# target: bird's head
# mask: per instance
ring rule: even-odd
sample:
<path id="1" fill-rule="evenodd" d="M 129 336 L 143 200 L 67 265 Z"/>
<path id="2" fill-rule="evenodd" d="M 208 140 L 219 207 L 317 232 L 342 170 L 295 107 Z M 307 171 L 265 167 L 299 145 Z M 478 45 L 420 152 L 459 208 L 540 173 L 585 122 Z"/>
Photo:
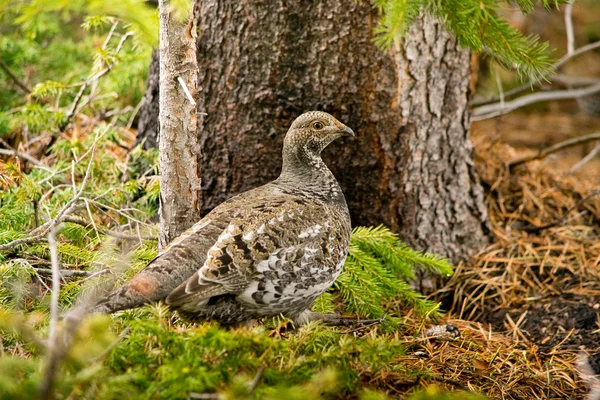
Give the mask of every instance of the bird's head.
<path id="1" fill-rule="evenodd" d="M 343 136 L 355 136 L 353 130 L 340 122 L 330 114 L 320 111 L 312 111 L 300 115 L 292 124 L 285 138 L 284 145 L 284 150 L 298 150 L 302 153 L 310 155 L 318 155 L 333 141 Z"/>

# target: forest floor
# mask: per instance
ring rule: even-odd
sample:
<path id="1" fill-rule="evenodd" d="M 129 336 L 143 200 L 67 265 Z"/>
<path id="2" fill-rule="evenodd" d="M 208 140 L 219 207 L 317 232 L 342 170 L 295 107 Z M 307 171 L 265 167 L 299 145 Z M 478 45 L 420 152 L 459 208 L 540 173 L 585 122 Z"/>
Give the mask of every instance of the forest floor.
<path id="1" fill-rule="evenodd" d="M 600 373 L 600 158 L 596 158 L 571 175 L 567 171 L 595 146 L 595 142 L 553 154 L 545 159 L 524 164 L 508 169 L 506 164 L 510 161 L 570 138 L 590 133 L 600 124 L 600 120 L 568 108 L 564 111 L 507 115 L 499 119 L 473 124 L 472 136 L 476 155 L 476 163 L 486 189 L 488 210 L 497 241 L 474 257 L 471 263 L 460 265 L 452 279 L 434 295 L 442 300 L 451 313 L 465 320 L 476 321 L 511 340 L 512 351 L 526 351 L 530 359 L 525 368 L 531 367 L 531 372 L 562 362 L 571 365 L 571 371 L 565 370 L 568 376 L 562 376 L 555 371 L 547 373 L 547 386 L 546 393 L 523 398 L 585 398 L 586 392 L 581 377 L 591 371 L 584 366 L 585 358 L 596 375 Z M 501 398 L 520 398 L 509 390 L 499 393 Z M 550 389 L 562 379 L 561 389 Z"/>
<path id="2" fill-rule="evenodd" d="M 569 138 L 593 132 L 600 120 L 565 107 L 540 113 L 512 114 L 473 125 L 472 138 L 475 149 L 475 162 L 484 186 L 491 227 L 497 240 L 466 263 L 458 265 L 453 276 L 431 297 L 441 301 L 448 314 L 439 321 L 428 320 L 401 301 L 389 302 L 390 317 L 381 324 L 334 328 L 314 326 L 291 332 L 285 326 L 259 325 L 226 331 L 209 324 L 189 326 L 161 308 L 149 306 L 134 312 L 117 315 L 99 331 L 113 333 L 114 349 L 101 366 L 86 378 L 86 374 L 66 375 L 64 393 L 83 393 L 93 386 L 101 398 L 116 398 L 121 391 L 139 390 L 139 398 L 177 398 L 192 387 L 203 388 L 201 394 L 226 393 L 234 375 L 252 375 L 265 368 L 264 391 L 270 390 L 288 379 L 290 385 L 299 385 L 311 376 L 321 377 L 324 366 L 335 366 L 347 388 L 324 398 L 371 398 L 360 394 L 356 386 L 376 390 L 388 396 L 372 398 L 404 398 L 418 390 L 435 386 L 455 392 L 477 392 L 494 399 L 587 399 L 586 375 L 600 374 L 600 160 L 595 159 L 570 176 L 567 171 L 594 146 L 580 146 L 508 169 L 508 162 Z M 126 165 L 127 149 L 133 144 L 135 130 L 122 130 L 120 145 L 110 142 L 101 152 L 110 158 L 96 178 L 94 190 L 104 193 L 103 180 L 112 185 L 120 173 L 109 173 L 115 165 Z M 59 250 L 73 254 L 65 258 L 73 269 L 85 269 L 94 258 L 99 242 L 88 246 L 64 246 Z M 135 250 L 132 272 L 154 257 L 154 242 Z M 32 358 L 31 348 L 10 340 L 0 350 L 27 359 Z M 30 275 L 32 286 L 31 305 L 43 306 L 45 289 Z M 434 324 L 454 325 L 461 335 L 433 335 L 426 333 Z M 92 126 L 65 134 L 65 139 L 92 140 Z M 212 371 L 214 381 L 202 382 L 182 370 Z M 78 282 L 65 283 L 62 294 L 65 302 L 75 295 Z M 29 254 L 29 262 L 47 262 L 43 246 Z M 321 386 L 310 382 L 302 390 L 319 392 L 330 383 L 323 381 Z M 103 224 L 110 223 L 108 212 L 97 218 Z M 89 226 L 85 238 L 97 236 Z M 63 230 L 63 235 L 75 235 L 73 228 Z M 198 349 L 207 354 L 197 358 Z M 0 362 L 0 390 L 3 376 Z M 24 393 L 21 386 L 13 393 Z M 35 311 L 28 318 L 35 321 Z M 27 371 L 37 371 L 28 364 Z M 226 342 L 227 356 L 222 353 Z"/>

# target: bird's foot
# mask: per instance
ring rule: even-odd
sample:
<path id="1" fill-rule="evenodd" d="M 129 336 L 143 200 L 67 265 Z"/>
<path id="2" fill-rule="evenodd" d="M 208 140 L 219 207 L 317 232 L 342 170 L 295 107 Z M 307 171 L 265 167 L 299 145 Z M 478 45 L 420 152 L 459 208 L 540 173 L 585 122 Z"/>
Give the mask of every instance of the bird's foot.
<path id="1" fill-rule="evenodd" d="M 355 317 L 342 317 L 342 315 L 338 313 L 322 313 L 306 310 L 293 320 L 296 326 L 300 326 L 312 321 L 321 321 L 326 324 L 332 326 L 347 326 L 355 324 L 374 324 L 383 322 L 383 318 L 377 319 L 359 319 Z"/>
<path id="2" fill-rule="evenodd" d="M 341 318 L 337 321 L 336 321 L 329 323 L 330 325 L 335 326 L 348 326 L 358 324 L 377 324 L 382 323 L 384 319 L 383 318 L 373 319 L 361 319 L 349 317 L 350 318 Z"/>

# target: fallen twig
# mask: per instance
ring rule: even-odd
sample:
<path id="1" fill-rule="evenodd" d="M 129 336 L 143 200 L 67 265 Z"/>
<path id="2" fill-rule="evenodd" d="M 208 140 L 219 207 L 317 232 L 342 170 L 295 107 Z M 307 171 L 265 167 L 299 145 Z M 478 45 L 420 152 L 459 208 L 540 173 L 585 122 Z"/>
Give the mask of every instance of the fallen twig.
<path id="1" fill-rule="evenodd" d="M 519 228 L 521 230 L 531 233 L 536 233 L 541 231 L 547 229 L 565 224 L 571 222 L 571 221 L 579 218 L 587 213 L 587 211 L 583 211 L 572 217 L 568 218 L 564 217 L 560 218 L 550 223 L 540 226 L 527 225 Z"/>
<path id="2" fill-rule="evenodd" d="M 220 400 L 225 398 L 225 396 L 219 393 L 198 393 L 192 392 L 187 395 L 190 399 L 211 400 L 215 399 L 216 400 Z"/>
<path id="3" fill-rule="evenodd" d="M 22 153 L 13 148 L 7 142 L 0 138 L 0 143 L 7 148 L 5 149 L 0 149 L 0 154 L 23 158 L 25 160 L 47 171 L 51 172 L 51 169 L 40 161 L 33 157 L 25 153 Z"/>
<path id="4" fill-rule="evenodd" d="M 142 100 L 141 99 L 133 110 L 131 115 L 126 126 L 126 129 L 130 130 L 132 126 L 136 116 L 141 108 L 144 104 L 145 100 L 145 97 L 143 97 Z"/>
<path id="5" fill-rule="evenodd" d="M 600 141 L 598 141 L 593 149 L 582 159 L 572 167 L 570 169 L 567 174 L 572 174 L 579 169 L 592 160 L 596 157 L 596 155 L 600 153 Z"/>
<path id="6" fill-rule="evenodd" d="M 59 266 L 55 227 L 52 227 L 48 234 L 48 241 L 49 245 L 51 262 L 52 284 L 51 306 L 50 311 L 50 325 L 49 342 L 54 343 L 56 336 L 56 325 L 58 318 L 58 304 L 60 288 L 60 268 Z"/>
<path id="7" fill-rule="evenodd" d="M 539 152 L 539 153 L 527 156 L 510 161 L 507 165 L 509 169 L 513 167 L 530 161 L 537 160 L 541 159 L 551 154 L 561 150 L 591 141 L 600 140 L 600 132 L 599 132 L 575 138 L 569 139 L 551 146 Z"/>
<path id="8" fill-rule="evenodd" d="M 76 270 L 60 269 L 59 272 L 60 277 L 64 278 L 73 277 L 88 277 L 94 275 L 98 276 L 98 273 L 90 272 L 88 271 Z M 52 269 L 42 268 L 31 267 L 34 271 L 40 275 L 51 276 L 53 272 Z M 104 270 L 104 273 L 108 272 L 108 270 Z"/>
<path id="9" fill-rule="evenodd" d="M 520 228 L 521 230 L 532 233 L 536 233 L 542 230 L 547 229 L 567 223 L 582 216 L 587 211 L 583 211 L 575 216 L 569 218 L 568 215 L 571 212 L 577 209 L 588 200 L 593 197 L 600 195 L 600 190 L 594 191 L 581 199 L 573 206 L 569 208 L 563 217 L 555 219 L 555 220 L 545 225 L 539 226 L 528 225 Z"/>
<path id="10" fill-rule="evenodd" d="M 265 368 L 263 365 L 257 372 L 254 378 L 248 384 L 248 394 L 252 394 L 256 389 L 262 378 Z"/>
<path id="11" fill-rule="evenodd" d="M 51 169 L 43 164 L 39 161 L 32 157 L 24 153 L 21 153 L 15 150 L 1 149 L 0 150 L 0 154 L 18 157 L 23 159 L 47 171 L 51 171 Z"/>

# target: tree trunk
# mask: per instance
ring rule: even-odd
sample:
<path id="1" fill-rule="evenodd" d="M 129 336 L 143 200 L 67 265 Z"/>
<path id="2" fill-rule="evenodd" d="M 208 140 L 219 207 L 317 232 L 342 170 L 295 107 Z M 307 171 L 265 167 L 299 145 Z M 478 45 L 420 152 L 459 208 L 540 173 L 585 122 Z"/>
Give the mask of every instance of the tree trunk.
<path id="1" fill-rule="evenodd" d="M 159 141 L 160 199 L 159 249 L 165 246 L 200 218 L 201 149 L 198 144 L 195 98 L 197 94 L 198 67 L 196 57 L 196 18 L 192 15 L 187 24 L 176 20 L 174 13 L 170 11 L 168 0 L 159 0 L 160 29 L 160 74 L 159 113 L 160 137 Z M 184 85 L 191 92 L 186 95 Z"/>
<path id="2" fill-rule="evenodd" d="M 159 82 L 160 70 L 159 51 L 153 50 L 150 67 L 146 84 L 146 88 L 142 106 L 140 110 L 138 125 L 138 131 L 144 134 L 137 134 L 134 147 L 141 144 L 145 150 L 158 147 L 158 142 L 159 120 L 158 116 L 160 111 L 159 106 Z"/>
<path id="3" fill-rule="evenodd" d="M 202 213 L 205 213 L 232 195 L 264 183 L 276 177 L 280 170 L 282 140 L 294 117 L 307 110 L 321 109 L 329 112 L 354 129 L 358 139 L 336 143 L 325 150 L 324 158 L 340 182 L 348 202 L 354 225 L 387 225 L 401 234 L 402 239 L 415 247 L 447 256 L 456 263 L 487 244 L 490 235 L 482 190 L 472 162 L 472 148 L 468 138 L 469 121 L 468 108 L 469 52 L 461 49 L 437 22 L 426 16 L 420 16 L 408 33 L 404 47 L 386 53 L 375 47 L 372 42 L 377 16 L 369 3 L 350 0 L 292 3 L 282 1 L 240 3 L 220 0 L 196 0 L 200 36 L 197 41 L 199 70 L 198 133 L 203 155 Z"/>
<path id="4" fill-rule="evenodd" d="M 444 255 L 456 262 L 487 244 L 490 233 L 482 188 L 472 160 L 472 147 L 469 137 L 470 124 L 468 103 L 470 70 L 470 51 L 461 48 L 441 24 L 428 15 L 420 17 L 407 32 L 403 51 L 398 51 L 396 58 L 400 84 L 399 99 L 402 118 L 402 126 L 397 136 L 387 135 L 388 146 L 397 152 L 395 176 L 401 177 L 393 209 L 398 210 L 399 230 L 403 238 L 410 238 L 409 243 L 418 248 Z"/>

